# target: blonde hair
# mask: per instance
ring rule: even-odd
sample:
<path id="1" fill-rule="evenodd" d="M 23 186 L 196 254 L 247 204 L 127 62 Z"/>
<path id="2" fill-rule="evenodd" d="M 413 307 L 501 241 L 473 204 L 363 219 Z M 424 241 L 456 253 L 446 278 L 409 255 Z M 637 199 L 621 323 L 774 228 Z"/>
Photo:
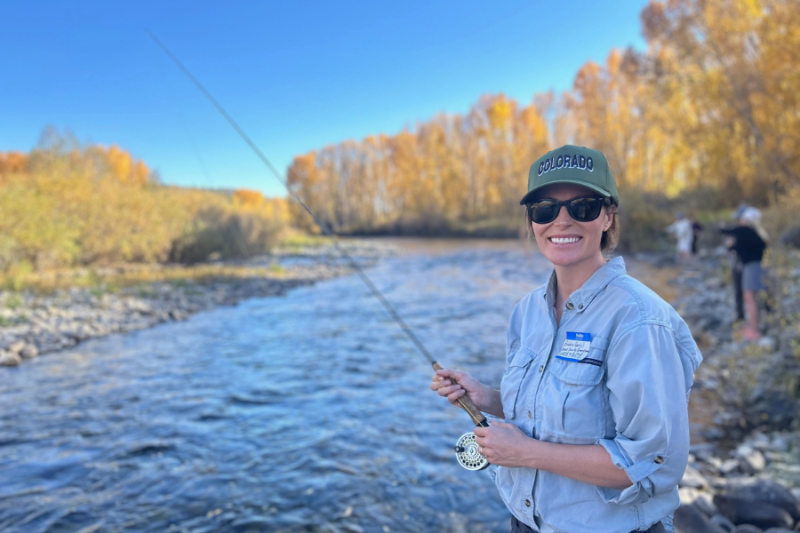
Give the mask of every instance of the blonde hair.
<path id="1" fill-rule="evenodd" d="M 769 238 L 768 234 L 761 224 L 761 214 L 758 209 L 750 207 L 745 210 L 741 215 L 740 220 L 753 229 L 759 236 L 765 243 Z"/>

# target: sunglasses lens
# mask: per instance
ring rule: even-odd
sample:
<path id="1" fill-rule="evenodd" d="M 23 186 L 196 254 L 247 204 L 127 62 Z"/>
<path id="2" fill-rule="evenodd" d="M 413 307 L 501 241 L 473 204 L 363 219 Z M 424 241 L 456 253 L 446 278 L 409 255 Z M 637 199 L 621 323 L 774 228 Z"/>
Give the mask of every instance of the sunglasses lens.
<path id="1" fill-rule="evenodd" d="M 582 222 L 592 221 L 598 218 L 602 208 L 603 200 L 599 198 L 579 198 L 568 202 L 567 207 L 570 216 L 577 221 Z"/>
<path id="2" fill-rule="evenodd" d="M 529 217 L 534 223 L 542 224 L 551 222 L 557 218 L 560 206 L 557 202 L 549 200 L 545 200 L 536 203 L 528 205 Z"/>

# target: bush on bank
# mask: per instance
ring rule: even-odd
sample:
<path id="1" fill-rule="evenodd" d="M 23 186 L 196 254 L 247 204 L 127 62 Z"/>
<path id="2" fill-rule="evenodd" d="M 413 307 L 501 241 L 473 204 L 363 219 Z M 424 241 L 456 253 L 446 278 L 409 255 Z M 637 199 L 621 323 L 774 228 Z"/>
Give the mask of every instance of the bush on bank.
<path id="1" fill-rule="evenodd" d="M 276 243 L 287 224 L 288 214 L 285 200 L 268 200 L 255 191 L 220 192 L 162 185 L 145 164 L 117 147 L 83 146 L 57 134 L 50 134 L 40 147 L 27 154 L 11 153 L 0 156 L 0 272 L 108 264 L 120 262 L 160 263 L 169 261 L 198 262 L 213 256 L 221 258 L 245 257 L 265 252 Z"/>

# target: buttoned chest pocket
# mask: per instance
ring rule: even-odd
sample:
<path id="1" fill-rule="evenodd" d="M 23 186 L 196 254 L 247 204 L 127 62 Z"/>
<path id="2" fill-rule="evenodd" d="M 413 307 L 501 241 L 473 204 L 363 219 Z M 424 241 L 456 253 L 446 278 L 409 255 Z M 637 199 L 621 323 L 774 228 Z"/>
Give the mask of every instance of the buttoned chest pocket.
<path id="1" fill-rule="evenodd" d="M 547 384 L 543 389 L 542 414 L 543 430 L 558 436 L 565 437 L 568 442 L 573 438 L 575 443 L 586 443 L 604 437 L 609 415 L 604 382 L 607 340 L 599 336 L 592 339 L 588 355 L 579 361 L 565 360 L 554 357 L 550 362 Z"/>
<path id="2" fill-rule="evenodd" d="M 501 395 L 505 419 L 509 421 L 514 420 L 516 416 L 518 405 L 525 402 L 526 391 L 523 388 L 523 383 L 526 378 L 535 358 L 535 354 L 529 349 L 522 347 L 518 347 L 515 352 L 511 354 L 511 358 L 501 382 Z"/>

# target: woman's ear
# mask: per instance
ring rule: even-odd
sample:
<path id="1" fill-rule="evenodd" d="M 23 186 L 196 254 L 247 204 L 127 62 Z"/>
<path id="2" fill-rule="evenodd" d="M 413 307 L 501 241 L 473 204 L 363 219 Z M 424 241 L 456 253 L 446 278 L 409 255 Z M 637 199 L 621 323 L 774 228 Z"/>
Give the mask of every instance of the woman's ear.
<path id="1" fill-rule="evenodd" d="M 612 205 L 607 208 L 606 217 L 603 228 L 604 232 L 609 230 L 613 223 L 614 219 L 616 215 L 616 206 Z"/>

